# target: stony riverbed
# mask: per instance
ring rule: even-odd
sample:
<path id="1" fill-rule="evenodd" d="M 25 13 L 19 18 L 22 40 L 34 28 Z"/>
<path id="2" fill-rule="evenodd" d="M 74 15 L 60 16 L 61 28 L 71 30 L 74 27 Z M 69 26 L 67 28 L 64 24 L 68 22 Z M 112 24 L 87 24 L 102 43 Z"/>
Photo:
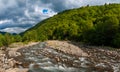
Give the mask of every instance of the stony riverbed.
<path id="1" fill-rule="evenodd" d="M 30 46 L 21 48 L 17 50 L 15 54 L 9 54 L 9 51 L 8 54 L 6 53 L 6 60 L 5 64 L 0 65 L 2 66 L 3 67 L 2 65 L 6 65 L 5 68 L 6 67 L 4 71 L 3 72 L 7 72 L 7 70 L 9 70 L 8 72 L 10 72 L 10 68 L 12 72 L 12 68 L 14 70 L 14 68 L 18 68 L 20 72 L 120 72 L 120 51 L 119 49 L 113 50 L 106 49 L 102 48 L 98 48 L 90 46 L 81 46 L 73 44 L 69 42 L 57 41 L 50 41 L 46 42 L 41 42 L 35 45 Z M 7 63 L 8 61 L 12 61 L 11 62 L 11 64 Z M 13 71 L 14 72 L 18 72 L 18 71 Z M 13 63 L 15 64 L 11 65 Z M 14 61 L 16 62 L 13 62 Z M 3 71 L 0 71 L 1 72 Z"/>

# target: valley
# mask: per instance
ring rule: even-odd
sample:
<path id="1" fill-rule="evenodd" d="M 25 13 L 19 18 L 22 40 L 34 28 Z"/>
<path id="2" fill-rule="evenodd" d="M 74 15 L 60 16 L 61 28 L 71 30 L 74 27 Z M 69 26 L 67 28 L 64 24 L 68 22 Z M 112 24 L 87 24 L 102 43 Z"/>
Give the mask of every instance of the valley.
<path id="1" fill-rule="evenodd" d="M 23 32 L 18 34 L 12 34 L 5 32 L 1 32 L 0 35 L 0 72 L 120 72 L 120 4 L 114 3 L 107 4 L 105 3 L 104 5 L 88 6 L 90 5 L 79 7 L 81 8 L 76 8 L 60 12 L 49 18 L 43 20 L 34 26 Z"/>

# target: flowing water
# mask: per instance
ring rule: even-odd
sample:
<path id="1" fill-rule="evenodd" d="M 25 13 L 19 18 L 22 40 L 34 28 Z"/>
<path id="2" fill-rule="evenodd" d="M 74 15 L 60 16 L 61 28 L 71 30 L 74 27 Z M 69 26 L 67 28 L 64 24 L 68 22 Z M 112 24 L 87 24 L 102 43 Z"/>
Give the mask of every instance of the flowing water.
<path id="1" fill-rule="evenodd" d="M 49 47 L 47 47 L 45 42 L 42 42 L 38 44 L 30 47 L 28 48 L 23 48 L 18 50 L 22 55 L 15 59 L 17 60 L 23 63 L 22 64 L 22 65 L 18 67 L 23 68 L 29 68 L 29 72 L 120 72 L 120 62 L 118 62 L 119 60 L 116 62 L 116 60 L 113 60 L 113 63 L 109 62 L 104 62 L 98 61 L 90 57 L 74 56 L 75 55 L 66 54 L 62 52 Z"/>

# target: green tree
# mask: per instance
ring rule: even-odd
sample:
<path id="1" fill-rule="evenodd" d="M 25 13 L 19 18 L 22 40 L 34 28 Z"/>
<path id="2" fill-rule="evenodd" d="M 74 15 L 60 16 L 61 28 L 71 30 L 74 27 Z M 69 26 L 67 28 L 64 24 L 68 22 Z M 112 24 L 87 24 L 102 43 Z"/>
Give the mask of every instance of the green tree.
<path id="1" fill-rule="evenodd" d="M 0 36 L 0 47 L 4 45 L 4 41 L 5 39 L 3 35 L 1 33 Z"/>
<path id="2" fill-rule="evenodd" d="M 3 44 L 4 42 L 4 46 L 8 46 L 10 44 L 14 42 L 14 38 L 11 34 L 7 33 L 3 36 L 5 37 Z"/>
<path id="3" fill-rule="evenodd" d="M 14 36 L 15 42 L 22 42 L 22 37 L 18 34 Z"/>
<path id="4" fill-rule="evenodd" d="M 118 47 L 120 47 L 120 33 L 117 33 L 114 38 L 112 42 L 113 46 Z"/>

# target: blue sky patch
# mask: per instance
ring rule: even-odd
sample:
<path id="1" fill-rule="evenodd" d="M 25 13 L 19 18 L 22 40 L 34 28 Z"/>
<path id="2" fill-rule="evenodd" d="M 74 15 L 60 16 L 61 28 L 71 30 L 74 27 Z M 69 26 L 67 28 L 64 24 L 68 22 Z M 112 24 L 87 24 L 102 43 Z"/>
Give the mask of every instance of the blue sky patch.
<path id="1" fill-rule="evenodd" d="M 43 14 L 48 14 L 48 9 L 44 9 L 42 10 Z"/>

